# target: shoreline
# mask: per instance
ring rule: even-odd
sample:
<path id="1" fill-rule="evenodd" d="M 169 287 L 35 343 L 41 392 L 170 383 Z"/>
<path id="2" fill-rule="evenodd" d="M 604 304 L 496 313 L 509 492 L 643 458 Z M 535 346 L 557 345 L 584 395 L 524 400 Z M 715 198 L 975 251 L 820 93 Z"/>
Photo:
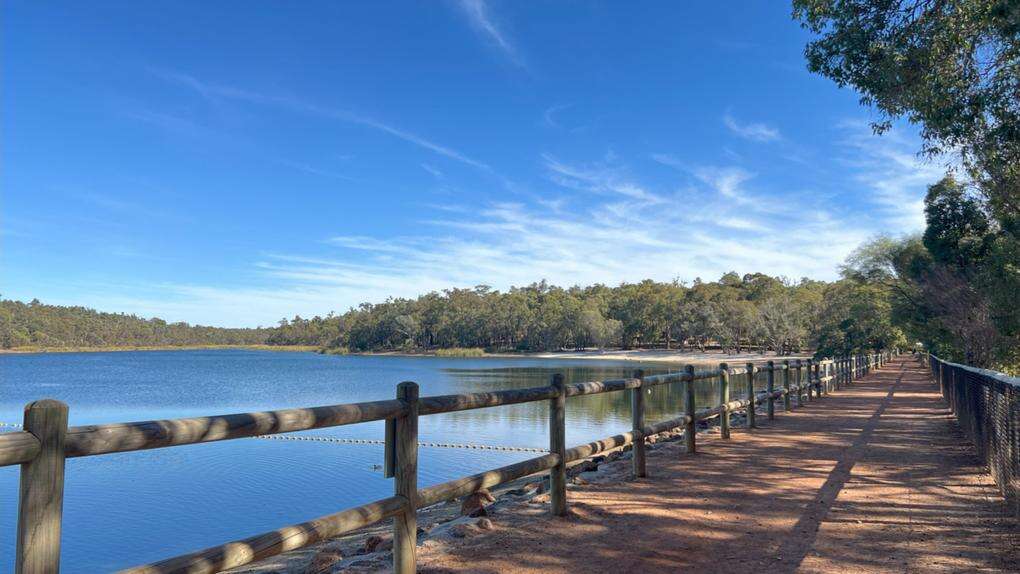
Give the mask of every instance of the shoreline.
<path id="1" fill-rule="evenodd" d="M 657 362 L 674 364 L 730 362 L 733 367 L 740 363 L 767 360 L 781 361 L 785 359 L 803 359 L 813 355 L 809 352 L 803 352 L 780 355 L 753 352 L 735 353 L 725 353 L 721 351 L 705 351 L 650 349 L 608 349 L 606 350 L 562 351 L 558 352 L 506 352 L 486 353 L 482 355 L 469 355 L 461 357 L 453 355 L 439 357 L 457 359 L 482 359 L 491 358 L 508 359 L 597 360 L 635 362 Z M 382 352 L 358 352 L 345 354 L 354 356 L 438 357 L 437 352 L 419 352 L 386 351 Z"/>
<path id="2" fill-rule="evenodd" d="M 404 351 L 393 351 L 330 353 L 315 345 L 300 345 L 230 344 L 224 345 L 166 345 L 132 346 L 68 347 L 38 347 L 28 346 L 0 350 L 0 355 L 48 354 L 157 351 L 162 352 L 206 350 L 245 350 L 279 352 L 311 352 L 337 356 L 400 357 L 414 358 L 429 357 L 449 359 L 531 359 L 554 360 L 596 360 L 628 362 L 676 364 L 710 364 L 728 362 L 734 365 L 745 362 L 806 358 L 810 353 L 795 353 L 787 355 L 777 355 L 752 352 L 726 354 L 720 351 L 705 351 L 650 349 L 617 349 L 549 352 L 500 352 L 475 355 L 441 355 L 435 351 L 410 352 Z"/>

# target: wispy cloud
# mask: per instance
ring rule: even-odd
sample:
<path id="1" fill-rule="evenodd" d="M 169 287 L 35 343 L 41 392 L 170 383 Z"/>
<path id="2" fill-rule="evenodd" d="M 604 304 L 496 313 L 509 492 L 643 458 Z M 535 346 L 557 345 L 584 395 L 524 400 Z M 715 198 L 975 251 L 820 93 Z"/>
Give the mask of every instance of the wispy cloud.
<path id="1" fill-rule="evenodd" d="M 625 177 L 624 170 L 605 161 L 589 165 L 573 165 L 565 163 L 548 154 L 543 154 L 542 159 L 550 180 L 558 185 L 571 189 L 604 194 L 616 194 L 647 203 L 660 203 L 665 200 L 657 194 L 649 191 L 639 184 Z"/>
<path id="2" fill-rule="evenodd" d="M 389 297 L 413 297 L 432 290 L 486 284 L 501 289 L 545 279 L 560 285 L 602 283 L 613 284 L 650 278 L 658 280 L 714 278 L 729 270 L 744 272 L 759 270 L 778 275 L 833 278 L 838 263 L 875 229 L 865 224 L 848 226 L 828 212 L 833 205 L 808 199 L 783 216 L 781 227 L 769 211 L 748 208 L 746 201 L 758 200 L 746 188 L 756 175 L 739 167 L 686 167 L 684 172 L 692 182 L 678 191 L 667 192 L 646 186 L 628 175 L 627 165 L 615 157 L 573 165 L 548 155 L 540 158 L 552 181 L 568 185 L 567 196 L 555 200 L 503 201 L 470 205 L 434 206 L 414 222 L 412 235 L 357 235 L 338 233 L 301 252 L 264 254 L 253 259 L 249 268 L 238 273 L 250 278 L 238 287 L 188 284 L 151 286 L 152 292 L 119 301 L 98 299 L 95 304 L 117 310 L 146 311 L 176 319 L 203 320 L 214 318 L 217 324 L 270 324 L 280 317 L 340 311 L 364 301 L 381 301 Z"/>
<path id="3" fill-rule="evenodd" d="M 498 48 L 511 62 L 520 67 L 525 67 L 516 47 L 507 36 L 497 25 L 492 16 L 486 0 L 458 0 L 458 5 L 474 28 L 481 34 L 485 36 L 491 44 Z"/>
<path id="4" fill-rule="evenodd" d="M 289 160 L 280 159 L 275 162 L 285 166 L 310 175 L 314 175 L 327 178 L 355 182 L 360 181 L 355 178 L 328 170 L 322 169 L 302 162 L 298 162 Z"/>
<path id="5" fill-rule="evenodd" d="M 435 167 L 427 163 L 421 163 L 420 166 L 427 172 L 437 179 L 443 179 L 444 175 L 442 171 Z"/>
<path id="6" fill-rule="evenodd" d="M 560 104 L 551 106 L 545 109 L 543 113 L 543 120 L 546 126 L 553 127 L 553 128 L 562 129 L 562 127 L 555 117 L 558 113 L 567 109 L 571 108 L 574 104 Z"/>
<path id="7" fill-rule="evenodd" d="M 209 83 L 189 75 L 180 73 L 160 70 L 152 70 L 153 74 L 165 80 L 191 89 L 208 99 L 215 100 L 231 100 L 266 106 L 280 107 L 291 111 L 337 121 L 365 126 L 425 149 L 437 154 L 490 173 L 493 169 L 487 164 L 472 158 L 458 151 L 411 132 L 398 128 L 370 117 L 353 111 L 322 106 L 295 97 L 271 95 L 249 90 Z"/>
<path id="8" fill-rule="evenodd" d="M 723 117 L 723 122 L 726 127 L 735 134 L 742 138 L 753 141 L 762 142 L 767 142 L 776 141 L 781 139 L 781 135 L 778 129 L 767 125 L 763 123 L 741 123 L 731 115 L 727 113 Z"/>
<path id="9" fill-rule="evenodd" d="M 716 191 L 724 198 L 743 204 L 753 203 L 743 188 L 743 184 L 752 178 L 753 174 L 740 167 L 713 167 L 707 166 L 695 169 L 694 173 L 696 177 Z"/>
<path id="10" fill-rule="evenodd" d="M 897 129 L 876 136 L 865 122 L 847 121 L 839 124 L 838 129 L 845 135 L 842 144 L 848 152 L 840 161 L 851 169 L 853 180 L 871 193 L 867 199 L 878 209 L 871 215 L 885 221 L 890 233 L 908 233 L 923 229 L 925 224 L 923 199 L 928 186 L 941 179 L 952 164 L 952 159 L 940 163 L 923 159 L 916 154 L 921 145 L 917 139 L 908 137 Z"/>

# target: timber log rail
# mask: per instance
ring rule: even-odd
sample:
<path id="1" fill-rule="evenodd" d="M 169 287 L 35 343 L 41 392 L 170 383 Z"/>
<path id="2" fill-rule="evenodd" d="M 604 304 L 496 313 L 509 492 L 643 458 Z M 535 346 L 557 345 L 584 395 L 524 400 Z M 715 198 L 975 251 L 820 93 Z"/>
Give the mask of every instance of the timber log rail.
<path id="1" fill-rule="evenodd" d="M 927 366 L 939 387 L 943 397 L 958 420 L 961 428 L 974 444 L 978 455 L 985 464 L 1014 515 L 1020 518 L 1020 378 L 1008 376 L 1002 373 L 949 362 L 930 354 L 921 354 L 922 363 Z"/>
<path id="2" fill-rule="evenodd" d="M 16 565 L 17 574 L 58 573 L 65 458 L 91 456 L 309 430 L 381 420 L 386 420 L 385 476 L 394 478 L 394 496 L 266 533 L 123 571 L 130 574 L 211 573 L 240 566 L 351 532 L 387 518 L 393 518 L 393 569 L 400 574 L 415 572 L 416 510 L 543 471 L 549 471 L 551 510 L 554 515 L 566 514 L 566 464 L 613 449 L 633 444 L 633 473 L 645 477 L 645 437 L 683 427 L 687 452 L 696 452 L 696 422 L 718 417 L 721 437 L 729 438 L 730 414 L 744 410 L 749 429 L 756 425 L 756 406 L 765 404 L 765 416 L 772 420 L 777 399 L 789 410 L 793 398 L 798 405 L 839 388 L 883 365 L 893 354 L 887 351 L 834 359 L 753 363 L 734 368 L 722 362 L 717 369 L 699 370 L 688 364 L 682 372 L 652 376 L 636 371 L 633 378 L 565 384 L 562 375 L 554 375 L 549 386 L 482 393 L 418 397 L 418 385 L 409 381 L 397 385 L 396 399 L 337 405 L 179 419 L 67 427 L 68 406 L 46 398 L 26 405 L 23 431 L 0 434 L 0 466 L 21 465 Z M 548 400 L 550 448 L 548 454 L 419 490 L 417 486 L 417 433 L 419 416 Z M 565 401 L 569 397 L 627 390 L 632 393 L 632 427 L 631 431 L 568 449 L 565 443 Z M 679 417 L 646 425 L 643 389 L 670 383 L 685 384 L 685 412 Z M 694 397 L 694 381 L 717 380 L 718 404 L 698 410 Z M 731 376 L 744 378 L 743 399 L 730 400 Z M 755 391 L 755 374 L 765 374 L 765 391 Z"/>

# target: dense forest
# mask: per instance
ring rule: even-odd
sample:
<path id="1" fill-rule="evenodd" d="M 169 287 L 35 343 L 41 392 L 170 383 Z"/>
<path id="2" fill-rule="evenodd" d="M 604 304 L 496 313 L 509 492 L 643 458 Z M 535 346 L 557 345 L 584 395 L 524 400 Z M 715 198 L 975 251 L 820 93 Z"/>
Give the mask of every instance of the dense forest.
<path id="1" fill-rule="evenodd" d="M 645 281 L 613 287 L 603 285 L 563 288 L 542 282 L 501 292 L 485 286 L 428 293 L 415 299 L 390 299 L 379 304 L 364 303 L 342 314 L 330 314 L 325 317 L 282 319 L 277 327 L 254 329 L 220 329 L 100 312 L 81 307 L 67 307 L 3 300 L 0 304 L 0 341 L 5 349 L 26 346 L 50 347 L 165 346 L 232 344 L 309 345 L 342 352 L 393 351 L 425 351 L 454 348 L 480 348 L 489 351 L 542 351 L 613 347 L 636 348 L 672 348 L 717 346 L 740 352 L 750 347 L 782 353 L 813 348 L 823 341 L 829 353 L 906 344 L 903 334 L 888 322 L 888 297 L 869 292 L 864 296 L 854 281 L 824 282 L 805 279 L 795 282 L 758 273 L 741 276 L 731 271 L 712 283 L 696 280 L 692 283 Z M 860 299 L 854 312 L 861 315 L 832 322 L 842 314 L 830 302 Z"/>
<path id="2" fill-rule="evenodd" d="M 0 298 L 0 348 L 36 347 L 49 349 L 78 348 L 262 344 L 271 332 L 267 329 L 220 328 L 167 322 L 158 318 L 144 319 L 133 315 L 99 312 L 85 307 L 48 305 L 35 300 L 28 303 Z"/>
<path id="3" fill-rule="evenodd" d="M 542 282 L 501 292 L 485 286 L 426 294 L 415 299 L 391 299 L 379 304 L 363 304 L 347 313 L 308 320 L 299 317 L 282 321 L 268 341 L 283 344 L 316 344 L 355 351 L 386 350 L 421 350 L 458 347 L 505 351 L 543 351 L 605 347 L 649 347 L 678 348 L 686 345 L 703 348 L 710 344 L 739 351 L 750 345 L 782 352 L 809 347 L 816 337 L 816 320 L 831 284 L 806 279 L 795 283 L 757 273 L 742 276 L 731 272 L 714 282 L 657 282 L 649 280 L 612 287 L 603 285 L 563 288 Z"/>

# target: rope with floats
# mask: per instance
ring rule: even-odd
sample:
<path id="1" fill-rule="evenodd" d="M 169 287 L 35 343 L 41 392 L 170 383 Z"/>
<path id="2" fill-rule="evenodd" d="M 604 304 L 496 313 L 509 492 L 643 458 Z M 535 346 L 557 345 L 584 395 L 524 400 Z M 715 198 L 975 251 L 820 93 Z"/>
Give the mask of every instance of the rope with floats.
<path id="1" fill-rule="evenodd" d="M 283 435 L 260 435 L 249 438 L 267 440 L 279 440 L 356 445 L 385 445 L 385 441 L 376 439 L 356 439 L 333 436 L 323 436 L 319 435 L 309 436 Z M 520 452 L 547 453 L 548 451 L 540 448 L 496 445 L 448 443 L 430 442 L 419 442 L 418 447 L 457 449 L 481 450 L 505 452 Z M 22 424 L 14 423 L 0 422 L 0 432 L 11 432 L 4 429 L 22 429 Z"/>

